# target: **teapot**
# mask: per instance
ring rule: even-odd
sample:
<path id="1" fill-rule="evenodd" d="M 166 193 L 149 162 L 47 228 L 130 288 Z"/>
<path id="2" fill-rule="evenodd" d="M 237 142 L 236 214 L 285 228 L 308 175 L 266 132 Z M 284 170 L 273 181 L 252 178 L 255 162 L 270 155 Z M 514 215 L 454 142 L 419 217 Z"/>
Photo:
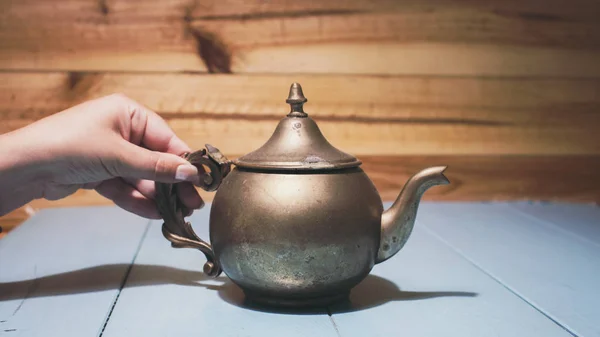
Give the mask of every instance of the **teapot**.
<path id="1" fill-rule="evenodd" d="M 279 122 L 270 138 L 259 148 L 234 160 L 227 159 L 216 147 L 206 144 L 204 149 L 181 155 L 200 170 L 201 189 L 216 192 L 211 204 L 209 220 L 210 243 L 199 238 L 184 218 L 188 211 L 177 197 L 177 184 L 156 182 L 158 208 L 163 220 L 162 233 L 174 248 L 195 248 L 204 253 L 206 260 L 203 270 L 206 275 L 216 277 L 223 273 L 244 292 L 247 301 L 264 305 L 290 307 L 324 306 L 347 299 L 351 290 L 369 274 L 374 266 L 391 258 L 402 249 L 411 234 L 420 200 L 425 191 L 436 185 L 450 184 L 443 173 L 447 166 L 428 167 L 417 173 L 409 179 L 390 208 L 386 211 L 374 184 L 360 167 L 361 161 L 351 155 L 341 151 L 328 142 L 313 119 L 305 112 L 303 106 L 307 102 L 300 84 L 292 83 L 286 102 L 291 106 L 290 112 Z"/>

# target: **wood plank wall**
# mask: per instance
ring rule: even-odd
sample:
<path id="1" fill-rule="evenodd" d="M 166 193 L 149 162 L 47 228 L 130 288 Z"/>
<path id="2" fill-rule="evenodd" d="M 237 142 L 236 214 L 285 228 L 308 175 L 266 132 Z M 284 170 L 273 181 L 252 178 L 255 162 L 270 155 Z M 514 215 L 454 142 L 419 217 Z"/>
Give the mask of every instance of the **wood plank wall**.
<path id="1" fill-rule="evenodd" d="M 386 0 L 280 1 L 205 0 L 1 0 L 0 9 L 0 132 L 7 132 L 88 99 L 120 91 L 159 112 L 193 149 L 211 143 L 233 158 L 261 146 L 287 111 L 285 100 L 290 83 L 300 81 L 309 100 L 305 110 L 315 118 L 331 143 L 358 156 L 386 200 L 393 199 L 409 175 L 428 165 L 448 164 L 449 186 L 435 188 L 426 194 L 426 200 L 536 200 L 600 202 L 600 2 L 593 0 Z M 93 192 L 83 191 L 58 202 L 34 201 L 31 208 L 107 203 Z M 211 201 L 211 194 L 203 193 L 204 198 Z"/>

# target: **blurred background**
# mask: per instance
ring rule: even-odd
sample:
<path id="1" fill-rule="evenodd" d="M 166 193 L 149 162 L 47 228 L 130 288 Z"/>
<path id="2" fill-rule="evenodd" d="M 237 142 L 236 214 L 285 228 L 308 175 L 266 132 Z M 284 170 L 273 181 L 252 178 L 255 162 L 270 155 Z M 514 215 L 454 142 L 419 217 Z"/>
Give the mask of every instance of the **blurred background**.
<path id="1" fill-rule="evenodd" d="M 335 146 L 358 157 L 386 201 L 393 200 L 410 175 L 429 165 L 447 164 L 451 185 L 433 188 L 425 196 L 426 200 L 463 201 L 496 201 L 519 200 L 592 203 L 600 202 L 600 2 L 593 0 L 345 0 L 319 1 L 161 0 L 0 0 L 0 132 L 7 132 L 84 101 L 117 92 L 123 93 L 161 114 L 180 137 L 196 150 L 210 142 L 231 159 L 262 146 L 289 109 L 285 102 L 291 82 L 300 82 L 308 99 L 305 109 Z M 6 233 L 41 208 L 110 204 L 93 191 L 81 191 L 60 201 L 38 200 L 0 219 Z M 213 194 L 202 192 L 208 202 Z"/>

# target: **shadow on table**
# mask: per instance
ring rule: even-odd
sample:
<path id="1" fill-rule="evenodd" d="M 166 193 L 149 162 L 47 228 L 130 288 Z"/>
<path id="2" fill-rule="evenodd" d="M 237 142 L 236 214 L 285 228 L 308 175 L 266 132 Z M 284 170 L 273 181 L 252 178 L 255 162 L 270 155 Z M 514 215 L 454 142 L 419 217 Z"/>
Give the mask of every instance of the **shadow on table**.
<path id="1" fill-rule="evenodd" d="M 421 300 L 440 297 L 473 297 L 478 295 L 472 292 L 450 291 L 402 291 L 391 281 L 374 275 L 370 275 L 352 290 L 349 300 L 327 308 L 322 308 L 302 310 L 285 310 L 255 305 L 246 301 L 243 292 L 226 277 L 222 276 L 216 279 L 207 278 L 202 272 L 155 265 L 134 265 L 125 285 L 127 288 L 156 285 L 173 284 L 185 286 L 202 287 L 217 291 L 223 300 L 233 305 L 247 309 L 273 313 L 302 314 L 329 314 L 364 310 L 394 301 L 404 301 Z M 125 264 L 112 264 L 77 270 L 19 281 L 0 283 L 0 302 L 9 300 L 66 295 L 119 289 L 123 284 L 123 276 L 131 265 Z M 215 284 L 215 280 L 222 284 Z M 203 283 L 208 280 L 212 283 Z"/>
<path id="2" fill-rule="evenodd" d="M 423 300 L 442 297 L 474 297 L 479 294 L 473 292 L 453 291 L 403 291 L 394 283 L 384 278 L 370 274 L 359 284 L 352 290 L 349 299 L 326 308 L 300 309 L 285 309 L 268 307 L 256 304 L 246 301 L 242 291 L 228 280 L 224 287 L 232 289 L 220 292 L 221 297 L 229 303 L 247 309 L 264 312 L 282 314 L 326 314 L 330 315 L 339 313 L 360 311 L 379 306 L 390 302 L 399 301 L 408 301 Z"/>

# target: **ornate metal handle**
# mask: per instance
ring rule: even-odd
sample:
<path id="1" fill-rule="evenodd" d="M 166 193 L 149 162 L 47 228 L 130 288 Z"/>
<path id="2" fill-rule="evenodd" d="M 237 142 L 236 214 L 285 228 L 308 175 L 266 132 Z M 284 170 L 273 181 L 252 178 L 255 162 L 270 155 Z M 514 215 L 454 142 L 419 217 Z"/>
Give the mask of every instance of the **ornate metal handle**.
<path id="1" fill-rule="evenodd" d="M 177 192 L 178 185 L 166 183 L 156 182 L 156 201 L 159 212 L 164 221 L 162 228 L 162 232 L 165 238 L 171 242 L 171 246 L 175 248 L 195 248 L 201 251 L 206 257 L 207 261 L 204 266 L 204 273 L 215 278 L 223 272 L 215 258 L 211 245 L 199 238 L 193 230 L 189 222 L 184 221 L 184 216 L 189 211 L 179 199 Z M 231 162 L 214 147 L 206 143 L 205 148 L 195 152 L 182 154 L 182 156 L 192 164 L 198 167 L 200 171 L 204 171 L 203 166 L 209 167 L 209 172 L 202 173 L 200 187 L 207 191 L 215 191 L 230 171 L 231 167 Z"/>

